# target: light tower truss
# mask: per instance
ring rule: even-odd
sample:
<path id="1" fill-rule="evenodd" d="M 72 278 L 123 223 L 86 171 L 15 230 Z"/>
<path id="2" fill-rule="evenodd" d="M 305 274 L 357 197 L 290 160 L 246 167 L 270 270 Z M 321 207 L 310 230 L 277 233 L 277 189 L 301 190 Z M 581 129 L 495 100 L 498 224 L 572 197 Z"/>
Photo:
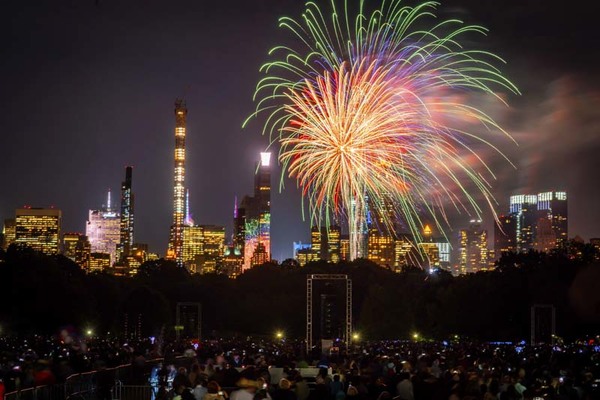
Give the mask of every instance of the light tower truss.
<path id="1" fill-rule="evenodd" d="M 352 338 L 352 280 L 345 274 L 313 274 L 307 275 L 306 312 L 307 319 L 306 326 L 306 349 L 308 354 L 311 351 L 313 343 L 313 280 L 344 280 L 346 289 L 346 298 L 345 305 L 346 313 L 345 318 L 344 341 L 346 344 L 346 348 L 349 348 Z"/>

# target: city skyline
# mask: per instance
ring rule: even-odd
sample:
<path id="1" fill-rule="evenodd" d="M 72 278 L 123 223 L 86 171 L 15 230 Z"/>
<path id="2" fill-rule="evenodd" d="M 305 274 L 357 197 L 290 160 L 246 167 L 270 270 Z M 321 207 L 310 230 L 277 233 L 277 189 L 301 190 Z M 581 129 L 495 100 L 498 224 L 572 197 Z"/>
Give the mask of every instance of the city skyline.
<path id="1" fill-rule="evenodd" d="M 261 62 L 283 32 L 276 27 L 280 15 L 299 15 L 303 2 L 267 1 L 253 5 L 233 2 L 227 7 L 210 3 L 205 6 L 182 1 L 179 8 L 152 2 L 142 10 L 141 3 L 124 5 L 93 1 L 69 5 L 14 5 L 4 16 L 9 40 L 3 46 L 8 57 L 0 68 L 5 81 L 2 99 L 6 111 L 0 118 L 0 129 L 20 135 L 3 134 L 0 143 L 6 154 L 0 162 L 0 178 L 8 184 L 0 196 L 0 218 L 12 218 L 15 209 L 27 204 L 37 207 L 55 206 L 63 211 L 63 230 L 84 232 L 88 209 L 97 209 L 109 186 L 116 194 L 124 166 L 134 165 L 136 180 L 136 239 L 164 256 L 172 218 L 173 99 L 184 96 L 188 106 L 187 161 L 186 188 L 190 188 L 192 203 L 190 207 L 198 224 L 226 225 L 228 239 L 232 232 L 234 199 L 252 192 L 256 156 L 267 148 L 268 138 L 260 136 L 260 124 L 254 123 L 242 131 L 240 122 L 254 110 L 251 98 Z M 505 150 L 518 169 L 500 160 L 494 160 L 498 181 L 492 183 L 499 215 L 507 210 L 510 194 L 565 190 L 570 195 L 570 236 L 599 237 L 600 212 L 596 206 L 600 190 L 592 184 L 598 147 L 598 118 L 593 111 L 598 104 L 597 55 L 582 51 L 591 40 L 585 18 L 574 11 L 547 7 L 543 10 L 529 8 L 537 2 L 527 1 L 520 6 L 493 7 L 491 2 L 444 1 L 438 10 L 490 28 L 489 40 L 481 40 L 507 61 L 506 72 L 524 94 L 510 99 L 511 109 L 494 110 L 520 144 Z M 273 163 L 272 226 L 273 258 L 280 260 L 291 257 L 293 241 L 309 241 L 310 222 L 302 222 L 300 197 L 294 182 L 287 180 L 283 194 L 278 193 L 280 167 Z M 453 235 L 469 223 L 470 215 L 453 217 Z M 23 31 L 32 35 L 31 43 L 21 43 Z M 491 233 L 489 214 L 483 221 Z M 514 18 L 505 27 L 503 18 Z M 537 21 L 524 21 L 535 14 Z"/>

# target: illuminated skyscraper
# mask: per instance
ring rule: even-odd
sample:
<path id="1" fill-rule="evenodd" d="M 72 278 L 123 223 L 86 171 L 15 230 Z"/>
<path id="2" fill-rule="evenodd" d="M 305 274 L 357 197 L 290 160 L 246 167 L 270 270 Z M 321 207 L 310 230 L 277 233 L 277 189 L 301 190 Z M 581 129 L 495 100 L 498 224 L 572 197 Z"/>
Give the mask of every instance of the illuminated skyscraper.
<path id="1" fill-rule="evenodd" d="M 62 254 L 73 261 L 75 261 L 75 251 L 80 235 L 79 233 L 65 233 L 63 236 L 63 241 Z"/>
<path id="2" fill-rule="evenodd" d="M 22 244 L 44 253 L 52 255 L 59 254 L 60 250 L 61 224 L 62 212 L 57 209 L 33 208 L 16 209 L 15 226 L 15 243 Z"/>
<path id="3" fill-rule="evenodd" d="M 263 245 L 267 261 L 271 259 L 270 220 L 271 222 L 271 170 L 270 161 L 271 153 L 267 152 L 262 152 L 260 155 L 261 160 L 258 166 L 258 171 L 255 177 L 255 197 L 258 207 L 259 231 L 259 242 Z"/>
<path id="4" fill-rule="evenodd" d="M 434 237 L 433 231 L 427 223 L 423 230 L 422 241 L 417 245 L 418 251 L 422 254 L 418 258 L 423 260 L 418 263 L 428 268 L 443 268 L 450 271 L 450 244 L 445 237 Z"/>
<path id="5" fill-rule="evenodd" d="M 395 271 L 400 271 L 402 267 L 404 267 L 412 263 L 415 256 L 411 254 L 415 251 L 412 241 L 408 235 L 397 235 L 399 236 L 394 242 L 394 261 L 393 266 Z"/>
<path id="6" fill-rule="evenodd" d="M 202 251 L 200 255 L 195 257 L 198 265 L 198 272 L 203 273 L 211 273 L 218 272 L 218 269 L 222 263 L 225 251 L 225 227 L 217 225 L 200 225 L 202 232 Z"/>
<path id="7" fill-rule="evenodd" d="M 308 261 L 321 260 L 336 263 L 340 261 L 341 241 L 341 234 L 340 227 L 336 225 L 332 225 L 328 227 L 324 226 L 319 227 L 314 225 L 311 229 L 311 242 L 310 249 L 312 255 L 305 257 Z"/>
<path id="8" fill-rule="evenodd" d="M 316 253 L 312 253 L 312 245 L 308 243 L 297 242 L 293 242 L 293 251 L 294 259 L 297 260 L 300 266 L 305 266 L 309 262 L 318 260 Z"/>
<path id="9" fill-rule="evenodd" d="M 189 271 L 193 273 L 197 272 L 197 266 L 195 262 L 197 256 L 202 254 L 204 241 L 203 234 L 203 229 L 199 226 L 187 225 L 183 227 L 183 261 Z"/>
<path id="10" fill-rule="evenodd" d="M 510 197 L 510 212 L 515 216 L 516 228 L 516 247 L 517 251 L 525 251 L 534 248 L 535 240 L 535 231 L 538 217 L 537 206 L 537 195 L 514 195 Z"/>
<path id="11" fill-rule="evenodd" d="M 119 213 L 113 210 L 111 202 L 111 193 L 109 189 L 106 206 L 96 210 L 89 210 L 89 215 L 86 227 L 86 235 L 90 244 L 92 253 L 104 253 L 109 255 L 110 262 L 110 266 L 118 261 L 117 254 L 117 249 L 121 236 L 121 219 Z"/>
<path id="12" fill-rule="evenodd" d="M 174 165 L 174 186 L 173 209 L 173 220 L 170 231 L 170 237 L 167 255 L 167 258 L 176 260 L 179 265 L 183 265 L 183 231 L 185 215 L 185 148 L 187 108 L 184 100 L 178 99 L 175 102 L 175 142 Z"/>
<path id="13" fill-rule="evenodd" d="M 184 242 L 183 253 L 184 264 L 191 273 L 209 273 L 216 272 L 222 262 L 225 251 L 225 227 L 216 225 L 186 225 L 183 229 Z"/>
<path id="14" fill-rule="evenodd" d="M 110 255 L 102 252 L 98 253 L 90 253 L 90 258 L 88 272 L 101 272 L 110 268 L 111 268 L 111 262 Z"/>
<path id="15" fill-rule="evenodd" d="M 481 228 L 481 220 L 472 220 L 468 229 L 464 229 L 460 230 L 460 245 L 459 250 L 460 254 L 459 265 L 459 274 L 471 273 L 489 269 L 488 254 L 488 247 L 487 230 Z"/>
<path id="16" fill-rule="evenodd" d="M 394 263 L 395 253 L 395 241 L 393 237 L 385 232 L 377 228 L 371 228 L 368 232 L 368 253 L 367 255 L 368 259 L 382 266 L 392 267 Z"/>
<path id="17" fill-rule="evenodd" d="M 125 179 L 122 183 L 121 188 L 121 204 L 120 227 L 120 239 L 117 248 L 117 259 L 124 262 L 130 254 L 134 241 L 134 196 L 132 192 L 132 167 L 127 165 Z M 110 210 L 110 203 L 107 208 Z"/>
<path id="18" fill-rule="evenodd" d="M 540 219 L 546 219 L 550 221 L 550 229 L 555 238 L 555 247 L 564 247 L 568 241 L 568 213 L 567 192 L 545 192 L 537 195 L 538 202 L 537 205 L 538 212 L 540 213 Z M 542 229 L 547 225 L 543 225 L 541 229 Z"/>
<path id="19" fill-rule="evenodd" d="M 496 257 L 501 257 L 502 253 L 512 252 L 516 252 L 516 242 L 517 238 L 516 233 L 516 214 L 511 214 L 507 215 L 498 215 L 499 224 L 494 224 L 494 247 Z"/>
<path id="20" fill-rule="evenodd" d="M 340 261 L 341 257 L 341 228 L 337 225 L 333 225 L 326 231 L 327 237 L 327 260 L 331 262 L 336 263 Z"/>
<path id="21" fill-rule="evenodd" d="M 134 257 L 140 265 L 147 261 L 148 261 L 148 257 L 149 251 L 148 244 L 144 243 L 134 243 L 132 249 L 130 256 L 130 257 Z"/>
<path id="22" fill-rule="evenodd" d="M 257 166 L 254 189 L 254 197 L 244 196 L 239 206 L 234 211 L 234 242 L 236 246 L 242 247 L 242 237 L 243 243 L 244 270 L 248 269 L 265 261 L 269 261 L 271 257 L 270 223 L 271 215 L 270 203 L 271 195 L 271 172 L 270 159 L 271 153 L 264 152 L 260 154 L 261 159 Z M 260 253 L 255 255 L 256 250 Z"/>
<path id="23" fill-rule="evenodd" d="M 16 235 L 16 223 L 14 218 L 4 220 L 3 233 L 2 237 L 3 239 L 2 244 L 2 248 L 6 251 L 10 244 L 14 243 Z"/>
<path id="24" fill-rule="evenodd" d="M 263 264 L 269 261 L 268 254 L 265 247 L 263 243 L 259 242 L 256 247 L 253 253 L 253 255 L 251 261 L 251 265 L 254 266 L 258 266 Z"/>
<path id="25" fill-rule="evenodd" d="M 345 261 L 349 261 L 350 255 L 350 244 L 349 235 L 347 234 L 341 234 L 340 237 L 340 259 Z"/>
<path id="26" fill-rule="evenodd" d="M 91 250 L 91 246 L 87 237 L 79 233 L 65 233 L 63 236 L 63 255 L 75 262 L 83 269 L 87 271 L 89 269 L 89 265 Z"/>
<path id="27" fill-rule="evenodd" d="M 568 231 L 567 196 L 566 192 L 544 192 L 537 195 L 514 195 L 510 197 L 510 217 L 501 217 L 502 230 L 495 229 L 496 254 L 500 255 L 499 251 L 527 251 L 531 249 L 546 252 L 557 247 L 562 247 L 568 242 Z"/>
<path id="28" fill-rule="evenodd" d="M 226 275 L 230 278 L 236 279 L 242 272 L 243 261 L 243 257 L 241 253 L 239 248 L 235 246 L 226 246 L 225 249 L 220 273 Z"/>
<path id="29" fill-rule="evenodd" d="M 423 229 L 423 237 L 421 242 L 417 246 L 422 258 L 422 260 L 419 264 L 426 268 L 430 268 L 439 267 L 439 250 L 433 239 L 433 234 L 432 230 L 430 226 L 426 224 Z"/>
<path id="30" fill-rule="evenodd" d="M 323 254 L 326 253 L 326 246 L 322 246 L 323 244 L 321 229 L 317 226 L 313 226 L 311 229 L 311 250 L 314 254 L 315 259 L 320 260 L 326 260 L 326 256 Z"/>
<path id="31" fill-rule="evenodd" d="M 237 248 L 243 259 L 244 259 L 245 235 L 245 208 L 240 204 L 238 208 L 237 195 L 234 200 L 233 231 L 233 246 Z"/>

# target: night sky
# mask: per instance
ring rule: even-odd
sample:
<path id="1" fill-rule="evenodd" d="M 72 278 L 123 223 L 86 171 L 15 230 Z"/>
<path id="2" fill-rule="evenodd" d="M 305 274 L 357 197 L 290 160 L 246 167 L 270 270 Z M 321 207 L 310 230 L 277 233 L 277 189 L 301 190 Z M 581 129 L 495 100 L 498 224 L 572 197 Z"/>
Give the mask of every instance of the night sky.
<path id="1" fill-rule="evenodd" d="M 260 135 L 261 123 L 258 119 L 242 130 L 241 123 L 254 109 L 252 97 L 256 82 L 263 76 L 258 71 L 270 48 L 289 39 L 288 33 L 276 27 L 279 15 L 300 16 L 304 2 L 295 0 L 193 1 L 74 0 L 70 1 L 5 1 L 0 7 L 0 219 L 14 217 L 14 209 L 24 205 L 54 206 L 63 210 L 63 230 L 84 232 L 88 210 L 102 206 L 109 187 L 113 192 L 113 202 L 117 204 L 125 165 L 134 165 L 133 188 L 135 195 L 136 241 L 148 243 L 152 251 L 165 254 L 172 211 L 174 128 L 173 102 L 178 96 L 186 99 L 188 110 L 186 186 L 190 189 L 191 209 L 196 223 L 225 225 L 230 236 L 235 195 L 252 194 L 254 166 L 269 139 Z M 502 70 L 521 89 L 522 96 L 507 96 L 511 108 L 489 110 L 520 144 L 502 147 L 518 169 L 500 160 L 490 160 L 499 176 L 492 191 L 499 202 L 498 212 L 507 211 L 509 194 L 565 189 L 569 196 L 570 236 L 579 235 L 585 239 L 600 236 L 600 188 L 597 177 L 600 165 L 600 79 L 597 24 L 594 13 L 582 6 L 546 1 L 443 0 L 438 15 L 445 18 L 454 17 L 490 28 L 488 37 L 477 37 L 477 47 L 495 52 L 509 62 Z M 273 257 L 279 260 L 292 256 L 292 242 L 309 238 L 309 224 L 302 221 L 300 194 L 290 180 L 282 194 L 278 192 L 280 169 L 273 172 L 272 217 Z M 453 216 L 453 230 L 463 228 L 470 216 Z"/>

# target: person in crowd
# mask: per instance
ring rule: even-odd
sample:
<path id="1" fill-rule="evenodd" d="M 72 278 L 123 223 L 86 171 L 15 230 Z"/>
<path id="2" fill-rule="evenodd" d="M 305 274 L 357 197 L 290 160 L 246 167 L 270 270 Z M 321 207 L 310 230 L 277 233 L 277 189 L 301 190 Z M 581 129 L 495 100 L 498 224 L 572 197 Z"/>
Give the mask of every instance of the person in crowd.
<path id="1" fill-rule="evenodd" d="M 198 362 L 196 360 L 191 366 L 190 371 L 188 375 L 188 379 L 190 383 L 190 386 L 194 388 L 197 385 L 201 378 L 200 370 L 200 366 Z"/>
<path id="2" fill-rule="evenodd" d="M 177 388 L 182 385 L 187 388 L 193 387 L 192 386 L 192 385 L 188 378 L 188 374 L 186 368 L 184 367 L 179 367 L 173 379 L 173 383 L 172 384 L 173 388 Z"/>
<path id="3" fill-rule="evenodd" d="M 291 390 L 292 385 L 290 381 L 284 377 L 279 380 L 278 387 L 271 394 L 272 400 L 298 400 L 297 396 L 295 392 Z"/>
<path id="4" fill-rule="evenodd" d="M 308 384 L 306 380 L 301 374 L 302 373 L 298 373 L 295 378 L 295 393 L 297 397 L 298 400 L 307 400 L 309 396 L 310 392 L 310 389 Z"/>
<path id="5" fill-rule="evenodd" d="M 333 379 L 330 383 L 330 394 L 332 399 L 335 399 L 339 392 L 345 393 L 344 392 L 344 387 L 339 374 L 334 374 Z"/>
<path id="6" fill-rule="evenodd" d="M 196 384 L 193 389 L 192 392 L 193 395 L 196 400 L 202 400 L 204 397 L 208 392 L 208 391 L 207 387 L 208 383 L 202 376 L 198 376 L 196 380 Z"/>
<path id="7" fill-rule="evenodd" d="M 242 377 L 235 385 L 239 388 L 231 393 L 230 398 L 232 400 L 254 400 L 254 396 L 257 391 L 257 384 L 256 380 L 252 380 L 246 377 Z"/>
<path id="8" fill-rule="evenodd" d="M 186 385 L 182 383 L 180 383 L 176 386 L 174 386 L 172 399 L 175 400 L 195 400 L 195 399 L 189 387 L 186 387 Z"/>
<path id="9" fill-rule="evenodd" d="M 223 391 L 219 384 L 215 380 L 211 380 L 207 385 L 207 393 L 203 396 L 202 400 L 223 400 L 227 399 L 228 396 L 225 391 Z"/>
<path id="10" fill-rule="evenodd" d="M 396 387 L 397 400 L 414 400 L 414 395 L 413 384 L 410 378 L 410 374 L 407 372 L 401 372 L 399 375 L 399 381 Z"/>

